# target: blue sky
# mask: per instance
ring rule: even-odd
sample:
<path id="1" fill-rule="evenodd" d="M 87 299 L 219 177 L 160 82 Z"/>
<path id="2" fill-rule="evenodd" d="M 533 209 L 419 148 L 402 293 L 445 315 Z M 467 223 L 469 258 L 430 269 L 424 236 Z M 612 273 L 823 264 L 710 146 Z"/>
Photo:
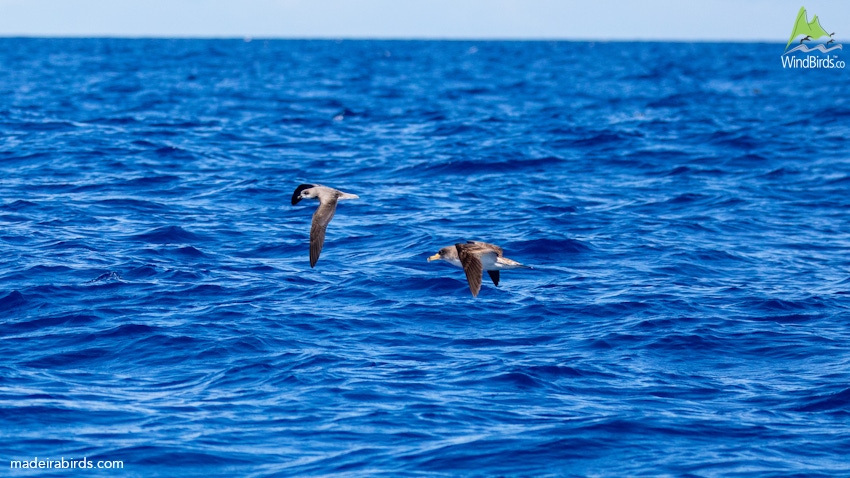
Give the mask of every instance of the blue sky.
<path id="1" fill-rule="evenodd" d="M 825 28 L 835 32 L 838 42 L 850 37 L 850 1 L 764 0 L 706 0 L 702 1 L 622 0 L 585 1 L 555 0 L 0 0 L 0 35 L 7 36 L 242 37 L 271 38 L 392 38 L 670 40 L 730 40 L 786 42 L 798 9 L 805 4 L 810 18 L 817 14 Z"/>

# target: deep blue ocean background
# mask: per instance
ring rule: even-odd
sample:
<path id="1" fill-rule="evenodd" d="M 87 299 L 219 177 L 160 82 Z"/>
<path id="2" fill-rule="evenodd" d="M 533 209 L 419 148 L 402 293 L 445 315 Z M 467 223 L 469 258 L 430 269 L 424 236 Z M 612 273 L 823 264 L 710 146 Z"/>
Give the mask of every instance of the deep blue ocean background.
<path id="1" fill-rule="evenodd" d="M 79 476 L 850 476 L 850 70 L 783 70 L 780 44 L 522 42 L 25 39 L 0 39 L 0 438 L 0 468 L 14 460 L 57 459 L 122 460 L 123 471 L 78 471 Z M 504 271 L 498 288 L 485 278 L 479 298 L 472 299 L 462 270 L 426 259 L 442 247 L 470 239 L 492 242 L 535 270 Z M 299 183 L 324 183 L 362 198 L 340 203 L 317 267 L 308 266 L 308 234 L 315 203 L 289 204 Z M 70 476 L 59 472 L 12 471 L 15 476 Z"/>

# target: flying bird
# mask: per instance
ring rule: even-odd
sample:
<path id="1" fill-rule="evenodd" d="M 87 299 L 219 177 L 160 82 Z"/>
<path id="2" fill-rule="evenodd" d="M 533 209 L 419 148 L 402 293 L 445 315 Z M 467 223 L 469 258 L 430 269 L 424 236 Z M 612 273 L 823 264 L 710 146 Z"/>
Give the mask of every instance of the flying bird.
<path id="1" fill-rule="evenodd" d="M 295 205 L 303 199 L 315 199 L 319 201 L 319 205 L 312 218 L 312 222 L 310 234 L 310 263 L 312 269 L 318 260 L 324 243 L 326 228 L 333 217 L 339 200 L 352 199 L 356 199 L 360 196 L 343 192 L 326 186 L 310 184 L 301 184 L 295 190 L 292 197 L 291 204 Z"/>
<path id="2" fill-rule="evenodd" d="M 500 271 L 521 268 L 532 268 L 503 256 L 503 250 L 498 246 L 483 242 L 471 241 L 460 243 L 440 249 L 437 254 L 429 257 L 427 261 L 443 260 L 457 267 L 463 268 L 473 297 L 477 297 L 481 288 L 484 270 L 486 270 L 494 284 L 498 287 L 500 276 Z"/>

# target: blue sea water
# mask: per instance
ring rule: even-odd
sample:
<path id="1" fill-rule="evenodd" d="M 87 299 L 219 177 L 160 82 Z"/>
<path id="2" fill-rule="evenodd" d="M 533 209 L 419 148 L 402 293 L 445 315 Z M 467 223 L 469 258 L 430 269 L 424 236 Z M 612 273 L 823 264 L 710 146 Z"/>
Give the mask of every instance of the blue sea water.
<path id="1" fill-rule="evenodd" d="M 17 459 L 123 461 L 123 469 L 77 471 L 92 476 L 846 476 L 850 471 L 850 99 L 847 70 L 783 70 L 780 44 L 39 39 L 0 39 L 0 460 L 0 468 Z M 471 239 L 492 242 L 534 270 L 505 271 L 497 288 L 488 279 L 474 300 L 461 269 L 425 260 L 444 246 Z M 308 239 L 313 203 L 289 204 L 299 183 L 321 183 L 361 196 L 339 204 L 316 269 L 309 267 Z M 65 472 L 12 470 L 14 476 L 70 476 Z"/>

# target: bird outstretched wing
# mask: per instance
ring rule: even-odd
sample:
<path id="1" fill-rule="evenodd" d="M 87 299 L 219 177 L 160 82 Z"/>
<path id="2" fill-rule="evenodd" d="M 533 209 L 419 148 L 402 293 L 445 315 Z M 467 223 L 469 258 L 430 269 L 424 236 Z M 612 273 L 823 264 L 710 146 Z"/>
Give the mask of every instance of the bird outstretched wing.
<path id="1" fill-rule="evenodd" d="M 503 252 L 502 248 L 493 244 L 488 243 L 479 241 L 467 241 L 467 247 L 471 247 L 478 251 L 491 251 L 497 254 L 498 258 L 503 256 Z"/>
<path id="2" fill-rule="evenodd" d="M 465 244 L 456 244 L 456 248 L 458 252 L 459 259 L 465 272 L 472 295 L 476 298 L 480 291 L 482 283 L 483 273 L 482 263 L 474 250 L 475 245 Z"/>
<path id="3" fill-rule="evenodd" d="M 323 247 L 326 229 L 334 215 L 337 204 L 337 200 L 335 198 L 321 202 L 319 206 L 313 215 L 310 236 L 310 263 L 312 269 L 317 262 Z"/>

